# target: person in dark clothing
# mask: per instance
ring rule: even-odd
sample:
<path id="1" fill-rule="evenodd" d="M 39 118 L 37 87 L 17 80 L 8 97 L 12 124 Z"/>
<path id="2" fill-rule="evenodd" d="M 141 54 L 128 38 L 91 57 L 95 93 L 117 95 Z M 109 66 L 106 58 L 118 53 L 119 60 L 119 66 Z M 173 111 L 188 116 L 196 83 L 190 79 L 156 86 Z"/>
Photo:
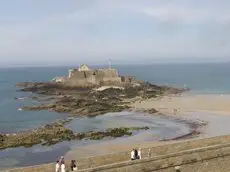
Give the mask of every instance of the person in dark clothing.
<path id="1" fill-rule="evenodd" d="M 77 170 L 76 161 L 75 160 L 71 160 L 71 171 L 76 171 Z"/>
<path id="2" fill-rule="evenodd" d="M 135 160 L 136 159 L 138 159 L 138 152 L 136 148 L 134 151 Z"/>

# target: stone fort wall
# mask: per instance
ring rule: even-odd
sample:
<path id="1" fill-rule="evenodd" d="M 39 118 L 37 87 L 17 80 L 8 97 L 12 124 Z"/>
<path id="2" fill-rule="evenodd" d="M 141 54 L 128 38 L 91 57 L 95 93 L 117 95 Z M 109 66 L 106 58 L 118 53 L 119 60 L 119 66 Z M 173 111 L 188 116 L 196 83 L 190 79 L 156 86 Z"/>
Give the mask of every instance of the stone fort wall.
<path id="1" fill-rule="evenodd" d="M 118 73 L 116 69 L 94 69 L 96 70 L 80 71 L 76 70 L 72 71 L 71 77 L 67 79 L 67 81 L 66 82 L 71 84 L 74 85 L 85 86 L 90 85 L 98 85 L 102 84 L 111 83 L 117 84 L 121 83 L 121 77 L 118 76 Z"/>

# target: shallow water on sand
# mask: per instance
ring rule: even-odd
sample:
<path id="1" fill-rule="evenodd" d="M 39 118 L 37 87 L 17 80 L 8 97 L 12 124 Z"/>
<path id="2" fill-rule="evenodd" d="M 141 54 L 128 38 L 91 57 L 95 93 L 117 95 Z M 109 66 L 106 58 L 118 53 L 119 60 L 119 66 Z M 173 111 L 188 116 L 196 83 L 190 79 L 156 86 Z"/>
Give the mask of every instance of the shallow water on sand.
<path id="1" fill-rule="evenodd" d="M 162 140 L 160 139 L 175 137 L 188 133 L 190 129 L 188 125 L 178 121 L 164 117 L 158 116 L 152 116 L 145 114 L 136 113 L 130 112 L 123 112 L 119 113 L 108 113 L 107 115 L 99 116 L 92 118 L 83 118 L 75 119 L 69 124 L 66 126 L 77 132 L 84 132 L 94 130 L 104 130 L 108 128 L 121 127 L 133 127 L 140 126 L 138 127 L 147 126 L 151 128 L 145 131 L 135 132 L 133 136 L 129 137 L 125 137 L 114 139 L 120 143 L 131 143 L 141 141 Z M 0 158 L 0 167 L 5 168 L 15 166 L 22 166 L 33 165 L 42 163 L 46 163 L 55 161 L 57 157 L 62 155 L 66 153 L 70 148 L 74 146 L 79 148 L 86 145 L 98 143 L 108 141 L 112 141 L 111 140 L 93 141 L 76 141 L 66 142 L 60 143 L 50 147 L 45 147 L 37 145 L 30 148 L 17 148 L 9 149 L 1 151 Z"/>
<path id="2" fill-rule="evenodd" d="M 158 116 L 151 116 L 151 115 L 132 112 L 123 112 L 119 113 L 109 113 L 105 115 L 101 116 L 98 116 L 94 118 L 85 118 L 77 119 L 73 120 L 71 124 L 67 125 L 67 127 L 69 127 L 74 131 L 78 132 L 82 132 L 102 130 L 109 128 L 122 127 L 140 127 L 147 126 L 151 128 L 150 129 L 145 131 L 140 132 L 143 134 L 149 133 L 148 137 L 145 138 L 148 139 L 152 137 L 150 136 L 155 136 L 159 135 L 159 139 L 164 139 L 164 137 L 174 137 L 175 135 L 182 134 L 189 132 L 189 129 L 187 125 L 172 119 L 166 118 L 168 117 Z"/>
<path id="3" fill-rule="evenodd" d="M 218 114 L 210 112 L 209 113 L 205 112 L 194 112 L 186 114 L 186 119 L 191 120 L 196 120 L 205 121 L 209 124 L 201 128 L 202 134 L 202 136 L 207 137 L 212 137 L 217 136 L 226 135 L 230 134 L 230 113 L 229 115 L 225 114 Z"/>

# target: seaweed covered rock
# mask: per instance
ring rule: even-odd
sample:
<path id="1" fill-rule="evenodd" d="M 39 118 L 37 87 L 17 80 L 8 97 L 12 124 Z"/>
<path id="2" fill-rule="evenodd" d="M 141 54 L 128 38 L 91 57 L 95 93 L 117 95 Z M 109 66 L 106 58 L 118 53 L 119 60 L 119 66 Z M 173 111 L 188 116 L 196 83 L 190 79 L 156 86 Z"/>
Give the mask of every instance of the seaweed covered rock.
<path id="1" fill-rule="evenodd" d="M 112 103 L 114 102 L 105 102 L 105 101 L 81 98 L 69 97 L 64 97 L 59 99 L 55 102 L 50 104 L 44 104 L 35 106 L 23 107 L 23 110 L 47 110 L 52 111 L 65 113 L 69 113 L 73 115 L 83 116 L 94 116 L 102 114 L 109 112 L 119 112 L 127 108 L 127 106 L 120 105 L 119 103 L 115 104 Z"/>
<path id="2" fill-rule="evenodd" d="M 48 124 L 42 127 L 35 129 L 29 131 L 11 134 L 0 134 L 0 150 L 3 149 L 22 146 L 26 147 L 30 147 L 37 144 L 48 145 L 52 145 L 63 141 L 78 140 L 86 139 L 91 140 L 98 140 L 102 139 L 106 137 L 121 137 L 127 135 L 129 136 L 132 135 L 132 131 L 141 130 L 146 130 L 150 128 L 146 127 L 136 127 L 128 128 L 124 127 L 118 128 L 108 129 L 104 131 L 94 131 L 79 133 L 74 133 L 72 130 L 65 127 L 64 124 L 65 124 L 71 121 L 69 120 L 65 120 L 67 121 L 55 122 L 51 124 Z"/>
<path id="3" fill-rule="evenodd" d="M 31 83 L 27 82 L 18 84 L 18 86 L 24 87 L 21 91 L 30 91 L 35 93 L 44 95 L 48 96 L 52 95 L 52 100 L 43 104 L 37 106 L 23 107 L 22 110 L 46 110 L 64 113 L 68 113 L 75 116 L 85 116 L 92 117 L 110 112 L 119 112 L 128 109 L 129 107 L 125 102 L 129 102 L 130 99 L 140 97 L 138 98 L 146 99 L 153 98 L 161 95 L 170 94 L 175 94 L 180 93 L 187 90 L 183 89 L 171 88 L 172 87 L 154 85 L 147 82 L 142 82 L 137 85 L 129 84 L 121 88 L 123 89 L 117 88 L 109 87 L 103 90 L 100 90 L 87 87 L 83 88 L 77 87 L 63 83 L 55 83 L 51 82 L 41 83 Z"/>
<path id="4" fill-rule="evenodd" d="M 66 140 L 71 140 L 75 138 L 75 136 L 73 132 L 69 129 L 66 128 L 62 125 L 67 122 L 54 122 L 54 123 L 46 125 L 42 127 L 28 131 L 24 132 L 9 134 L 1 134 L 0 137 L 1 137 L 0 142 L 0 149 L 4 149 L 10 147 L 20 147 L 18 146 L 30 147 L 36 144 L 40 144 L 47 145 L 53 144 Z"/>

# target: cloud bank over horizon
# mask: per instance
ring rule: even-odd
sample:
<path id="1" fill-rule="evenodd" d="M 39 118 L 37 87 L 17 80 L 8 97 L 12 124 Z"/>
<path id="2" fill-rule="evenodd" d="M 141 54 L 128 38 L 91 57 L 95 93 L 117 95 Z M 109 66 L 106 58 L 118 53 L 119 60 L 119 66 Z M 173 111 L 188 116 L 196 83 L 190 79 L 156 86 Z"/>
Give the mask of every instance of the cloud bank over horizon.
<path id="1" fill-rule="evenodd" d="M 48 0 L 33 1 L 29 0 L 10 0 L 6 1 L 0 0 L 0 63 L 5 64 L 21 64 L 52 63 L 57 64 L 77 62 L 100 62 L 107 61 L 109 57 L 118 62 L 139 62 L 144 60 L 153 61 L 172 61 L 176 60 L 189 61 L 193 58 L 195 61 L 204 60 L 211 61 L 228 60 L 230 53 L 230 12 L 228 8 L 230 5 L 230 0 L 120 0 Z"/>

